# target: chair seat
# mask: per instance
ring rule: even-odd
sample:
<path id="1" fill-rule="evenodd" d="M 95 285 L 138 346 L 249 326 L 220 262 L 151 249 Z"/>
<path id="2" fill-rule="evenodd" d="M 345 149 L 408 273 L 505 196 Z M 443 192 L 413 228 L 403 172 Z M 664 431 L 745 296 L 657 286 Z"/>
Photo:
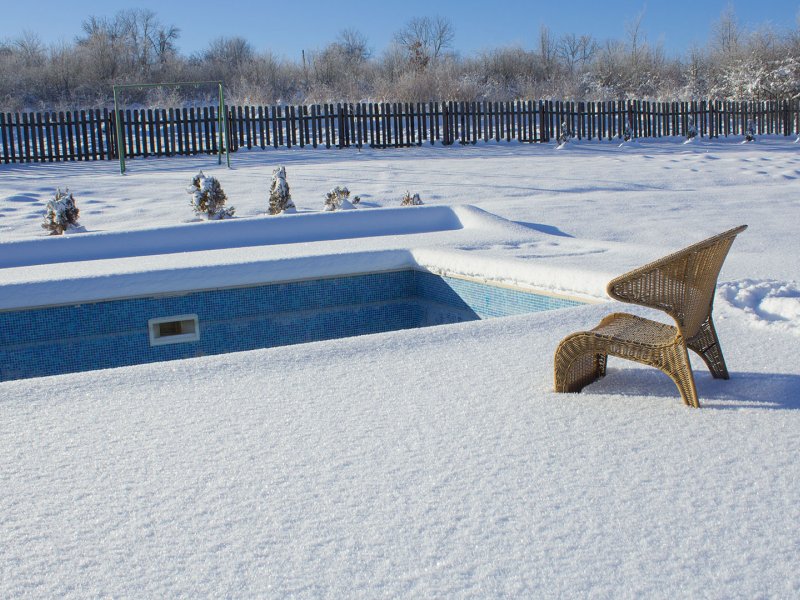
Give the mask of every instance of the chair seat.
<path id="1" fill-rule="evenodd" d="M 590 330 L 594 334 L 607 339 L 624 343 L 628 342 L 640 346 L 651 348 L 661 348 L 675 345 L 679 332 L 677 327 L 627 313 L 614 313 L 604 318 L 597 326 Z"/>
<path id="2" fill-rule="evenodd" d="M 655 367 L 667 374 L 676 384 L 686 405 L 699 406 L 695 386 L 684 343 L 677 327 L 626 313 L 615 313 L 606 317 L 592 330 L 574 333 L 562 340 L 555 354 L 555 390 L 561 392 L 578 392 L 589 384 L 605 375 L 608 356 L 614 356 Z"/>

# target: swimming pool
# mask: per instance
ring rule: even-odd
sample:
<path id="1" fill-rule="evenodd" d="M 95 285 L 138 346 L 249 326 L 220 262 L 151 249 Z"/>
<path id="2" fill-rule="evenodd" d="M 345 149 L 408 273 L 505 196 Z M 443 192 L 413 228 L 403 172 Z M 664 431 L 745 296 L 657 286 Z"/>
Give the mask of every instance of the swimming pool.
<path id="1" fill-rule="evenodd" d="M 440 275 L 416 269 L 398 270 L 313 279 L 153 295 L 62 305 L 0 311 L 0 381 L 69 373 L 264 348 L 557 309 L 581 305 L 581 301 L 459 277 Z"/>

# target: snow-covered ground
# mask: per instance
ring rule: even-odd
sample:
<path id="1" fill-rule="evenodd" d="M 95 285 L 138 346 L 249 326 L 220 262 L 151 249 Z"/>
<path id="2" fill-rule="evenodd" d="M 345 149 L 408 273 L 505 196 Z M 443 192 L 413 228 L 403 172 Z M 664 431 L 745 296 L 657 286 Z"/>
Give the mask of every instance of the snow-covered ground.
<path id="1" fill-rule="evenodd" d="M 420 264 L 511 280 L 527 276 L 550 287 L 593 294 L 604 279 L 741 223 L 751 226 L 736 240 L 720 277 L 715 316 L 732 379 L 714 381 L 698 360 L 693 361 L 702 410 L 684 408 L 672 382 L 655 369 L 611 359 L 608 377 L 575 396 L 552 393 L 552 354 L 561 337 L 625 306 L 602 303 L 574 309 L 97 372 L 0 383 L 0 596 L 467 597 L 595 596 L 604 597 L 800 597 L 800 360 L 800 148 L 788 138 L 763 138 L 746 146 L 736 141 L 572 143 L 566 147 L 505 145 L 372 151 L 258 151 L 236 153 L 230 172 L 206 157 L 131 162 L 124 178 L 113 163 L 0 165 L 0 243 L 5 259 L 23 238 L 45 235 L 40 226 L 44 205 L 59 185 L 74 192 L 86 232 L 178 225 L 193 219 L 185 189 L 198 169 L 219 178 L 240 221 L 265 212 L 271 170 L 283 163 L 300 213 L 321 210 L 328 189 L 345 184 L 368 208 L 398 206 L 404 191 L 418 192 L 428 206 L 470 204 L 516 224 L 478 216 L 461 230 L 332 240 L 0 270 L 0 302 L 35 286 L 73 286 L 114 276 L 145 278 L 150 269 L 179 276 L 260 265 L 358 264 L 368 255 L 390 261 L 403 252 Z"/>

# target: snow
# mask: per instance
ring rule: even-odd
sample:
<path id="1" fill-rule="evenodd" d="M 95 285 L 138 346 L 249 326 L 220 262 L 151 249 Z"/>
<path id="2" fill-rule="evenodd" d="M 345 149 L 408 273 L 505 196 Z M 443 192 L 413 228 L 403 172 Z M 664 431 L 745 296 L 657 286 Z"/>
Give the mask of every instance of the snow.
<path id="1" fill-rule="evenodd" d="M 353 152 L 293 151 L 237 152 L 233 170 L 216 169 L 211 158 L 132 161 L 122 186 L 114 164 L 0 165 L 0 297 L 3 306 L 67 300 L 105 288 L 119 292 L 415 266 L 599 298 L 610 278 L 691 243 L 747 222 L 723 267 L 714 313 L 731 380 L 714 380 L 697 357 L 692 358 L 702 410 L 682 406 L 674 384 L 658 370 L 612 359 L 606 378 L 575 396 L 552 393 L 552 353 L 564 335 L 594 324 L 613 309 L 655 315 L 646 309 L 603 302 L 566 310 L 80 374 L 0 383 L 0 596 L 515 597 L 796 597 L 800 595 L 800 364 L 798 362 L 800 158 L 791 139 L 760 137 L 756 143 L 680 139 L 619 144 L 573 141 L 560 153 L 551 146 L 504 145 Z M 191 218 L 184 186 L 200 168 L 220 179 L 238 214 L 218 223 L 182 223 Z M 89 231 L 49 239 L 39 229 L 44 204 L 58 184 L 75 191 L 82 223 Z M 299 215 L 263 217 L 263 191 L 276 164 L 286 165 Z M 353 235 L 362 225 L 368 234 L 386 207 L 397 207 L 406 188 L 420 192 L 426 206 L 384 212 L 412 220 L 380 236 Z M 319 214 L 319 197 L 334 181 L 357 187 L 362 198 L 359 209 Z M 412 211 L 440 210 L 442 222 L 457 226 L 417 231 Z M 347 220 L 348 235 L 315 241 L 325 218 Z M 294 228 L 286 240 L 259 241 L 257 229 Z M 69 263 L 37 265 L 49 250 Z M 159 255 L 134 256 L 157 242 Z M 175 235 L 192 241 L 170 246 Z"/>
<path id="2" fill-rule="evenodd" d="M 99 232 L 78 236 L 67 236 L 56 239 L 28 239 L 0 242 L 0 268 L 44 264 L 56 262 L 93 260 L 135 256 L 172 254 L 208 250 L 277 245 L 317 241 L 421 233 L 463 228 L 457 208 L 439 206 L 413 211 L 404 209 L 362 210 L 351 215 L 312 213 L 301 215 L 283 214 L 271 217 L 260 217 L 244 220 L 231 219 L 218 223 L 205 222 L 122 231 Z M 465 213 L 471 209 L 460 209 Z"/>
<path id="3" fill-rule="evenodd" d="M 720 286 L 719 294 L 726 308 L 726 313 L 734 312 L 738 310 L 743 312 L 746 321 L 753 326 L 768 329 L 780 329 L 800 335 L 800 289 L 796 282 L 763 281 L 748 279 L 725 283 Z"/>
<path id="4" fill-rule="evenodd" d="M 568 294 L 596 301 L 603 298 L 609 273 L 562 269 L 542 261 L 532 262 L 512 257 L 500 258 L 466 250 L 481 245 L 516 247 L 532 242 L 530 230 L 471 206 L 428 206 L 378 209 L 359 209 L 346 213 L 311 213 L 245 220 L 233 220 L 208 227 L 205 223 L 117 232 L 107 232 L 64 238 L 53 244 L 50 239 L 28 239 L 0 243 L 5 259 L 0 258 L 0 285 L 4 286 L 0 309 L 53 305 L 123 297 L 316 278 L 399 269 L 420 268 L 438 273 L 464 275 L 489 281 Z M 575 246 L 577 255 L 585 248 L 579 241 L 564 240 L 563 244 Z M 52 268 L 55 261 L 73 260 L 68 269 Z M 353 241 L 359 239 L 356 252 Z M 557 256 L 566 254 L 562 247 Z"/>

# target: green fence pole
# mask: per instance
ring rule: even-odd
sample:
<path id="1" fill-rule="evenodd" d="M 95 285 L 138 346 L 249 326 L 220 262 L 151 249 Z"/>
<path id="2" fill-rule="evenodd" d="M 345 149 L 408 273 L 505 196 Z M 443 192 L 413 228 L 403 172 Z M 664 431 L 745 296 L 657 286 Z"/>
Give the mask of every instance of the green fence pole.
<path id="1" fill-rule="evenodd" d="M 218 86 L 218 99 L 219 103 L 218 112 L 218 164 L 221 165 L 222 159 L 223 131 L 222 110 L 223 112 L 223 95 L 222 86 L 220 83 Z"/>
<path id="2" fill-rule="evenodd" d="M 228 130 L 227 117 L 224 98 L 224 93 L 222 83 L 219 84 L 220 102 L 220 116 L 223 121 L 224 134 L 225 138 L 225 145 L 227 168 L 230 168 L 230 135 Z"/>
<path id="3" fill-rule="evenodd" d="M 124 176 L 125 170 L 125 161 L 124 144 L 122 136 L 121 119 L 121 113 L 118 109 L 117 88 L 115 85 L 113 88 L 114 103 L 115 125 L 117 140 L 117 146 L 120 165 L 120 171 Z"/>
<path id="4" fill-rule="evenodd" d="M 120 171 L 123 175 L 126 169 L 124 143 L 122 134 L 123 130 L 121 125 L 122 115 L 118 105 L 118 89 L 149 89 L 159 87 L 178 87 L 191 85 L 197 87 L 201 85 L 217 84 L 219 91 L 219 113 L 218 117 L 219 131 L 218 164 L 221 164 L 222 148 L 224 144 L 228 168 L 230 168 L 230 142 L 225 109 L 223 82 L 219 81 L 196 81 L 194 82 L 176 82 L 133 84 L 121 84 L 113 86 L 114 106 L 114 112 L 116 116 L 117 147 L 120 161 Z"/>

